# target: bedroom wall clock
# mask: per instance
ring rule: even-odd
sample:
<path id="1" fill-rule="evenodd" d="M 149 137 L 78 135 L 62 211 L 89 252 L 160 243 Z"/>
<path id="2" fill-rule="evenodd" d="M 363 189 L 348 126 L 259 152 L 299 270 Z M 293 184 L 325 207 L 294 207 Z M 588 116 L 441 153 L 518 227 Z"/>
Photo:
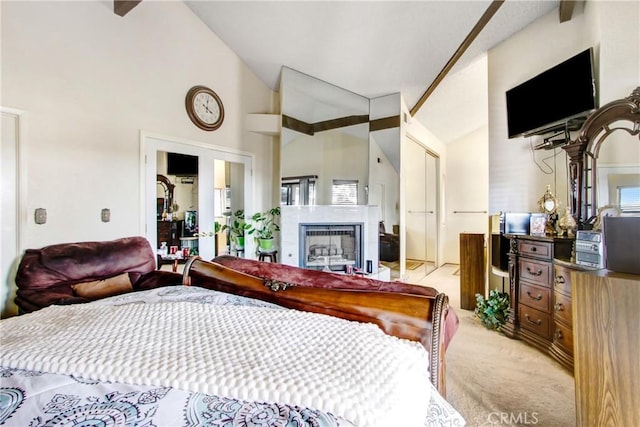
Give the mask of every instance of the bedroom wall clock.
<path id="1" fill-rule="evenodd" d="M 188 116 L 196 126 L 206 131 L 212 131 L 217 129 L 221 126 L 224 119 L 224 110 L 222 102 L 220 98 L 214 91 L 207 87 L 199 85 L 191 88 L 188 92 L 185 99 L 185 104 Z"/>

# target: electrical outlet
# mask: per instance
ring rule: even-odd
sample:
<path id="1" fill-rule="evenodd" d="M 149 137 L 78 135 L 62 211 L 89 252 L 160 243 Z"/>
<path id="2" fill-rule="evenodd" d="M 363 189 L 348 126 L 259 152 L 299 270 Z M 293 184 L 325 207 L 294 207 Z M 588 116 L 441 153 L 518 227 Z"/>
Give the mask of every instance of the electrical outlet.
<path id="1" fill-rule="evenodd" d="M 45 208 L 36 208 L 34 214 L 34 219 L 36 224 L 45 224 L 47 220 L 47 212 Z"/>
<path id="2" fill-rule="evenodd" d="M 110 209 L 106 208 L 103 208 L 101 212 L 101 218 L 102 222 L 110 222 Z"/>

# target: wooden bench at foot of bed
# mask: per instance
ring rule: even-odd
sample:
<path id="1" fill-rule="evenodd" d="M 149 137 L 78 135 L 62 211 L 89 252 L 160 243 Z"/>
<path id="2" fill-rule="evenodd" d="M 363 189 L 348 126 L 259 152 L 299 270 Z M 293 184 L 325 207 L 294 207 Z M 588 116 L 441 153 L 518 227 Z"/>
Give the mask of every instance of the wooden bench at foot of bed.
<path id="1" fill-rule="evenodd" d="M 441 394 L 445 397 L 445 318 L 448 308 L 448 297 L 442 293 L 432 296 L 370 290 L 337 289 L 306 287 L 271 279 L 264 279 L 246 274 L 216 263 L 194 258 L 185 265 L 183 276 L 183 284 L 196 286 L 267 301 L 289 308 L 329 315 L 349 320 L 373 323 L 379 326 L 385 333 L 402 338 L 420 342 L 430 354 L 430 380 Z"/>

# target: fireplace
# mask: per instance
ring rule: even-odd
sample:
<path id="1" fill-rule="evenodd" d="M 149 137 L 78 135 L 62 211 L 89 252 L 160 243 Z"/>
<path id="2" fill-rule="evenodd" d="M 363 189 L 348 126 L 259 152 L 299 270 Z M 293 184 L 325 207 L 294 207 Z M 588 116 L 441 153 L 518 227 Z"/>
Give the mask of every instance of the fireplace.
<path id="1" fill-rule="evenodd" d="M 362 269 L 363 265 L 363 223 L 299 223 L 299 231 L 300 266 L 305 268 L 321 270 L 344 271 L 350 267 Z"/>

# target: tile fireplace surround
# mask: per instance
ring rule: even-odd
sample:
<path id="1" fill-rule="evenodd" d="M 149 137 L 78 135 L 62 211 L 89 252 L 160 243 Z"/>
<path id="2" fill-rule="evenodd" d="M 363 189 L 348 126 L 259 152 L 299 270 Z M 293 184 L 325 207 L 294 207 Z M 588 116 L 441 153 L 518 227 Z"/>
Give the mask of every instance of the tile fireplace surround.
<path id="1" fill-rule="evenodd" d="M 362 236 L 364 253 L 362 259 L 364 268 L 367 260 L 373 260 L 373 274 L 378 273 L 379 247 L 378 249 L 380 211 L 378 206 L 339 206 L 324 205 L 320 206 L 281 206 L 281 263 L 293 266 L 301 266 L 299 257 L 300 231 L 300 224 L 347 224 L 360 223 L 364 226 Z"/>

